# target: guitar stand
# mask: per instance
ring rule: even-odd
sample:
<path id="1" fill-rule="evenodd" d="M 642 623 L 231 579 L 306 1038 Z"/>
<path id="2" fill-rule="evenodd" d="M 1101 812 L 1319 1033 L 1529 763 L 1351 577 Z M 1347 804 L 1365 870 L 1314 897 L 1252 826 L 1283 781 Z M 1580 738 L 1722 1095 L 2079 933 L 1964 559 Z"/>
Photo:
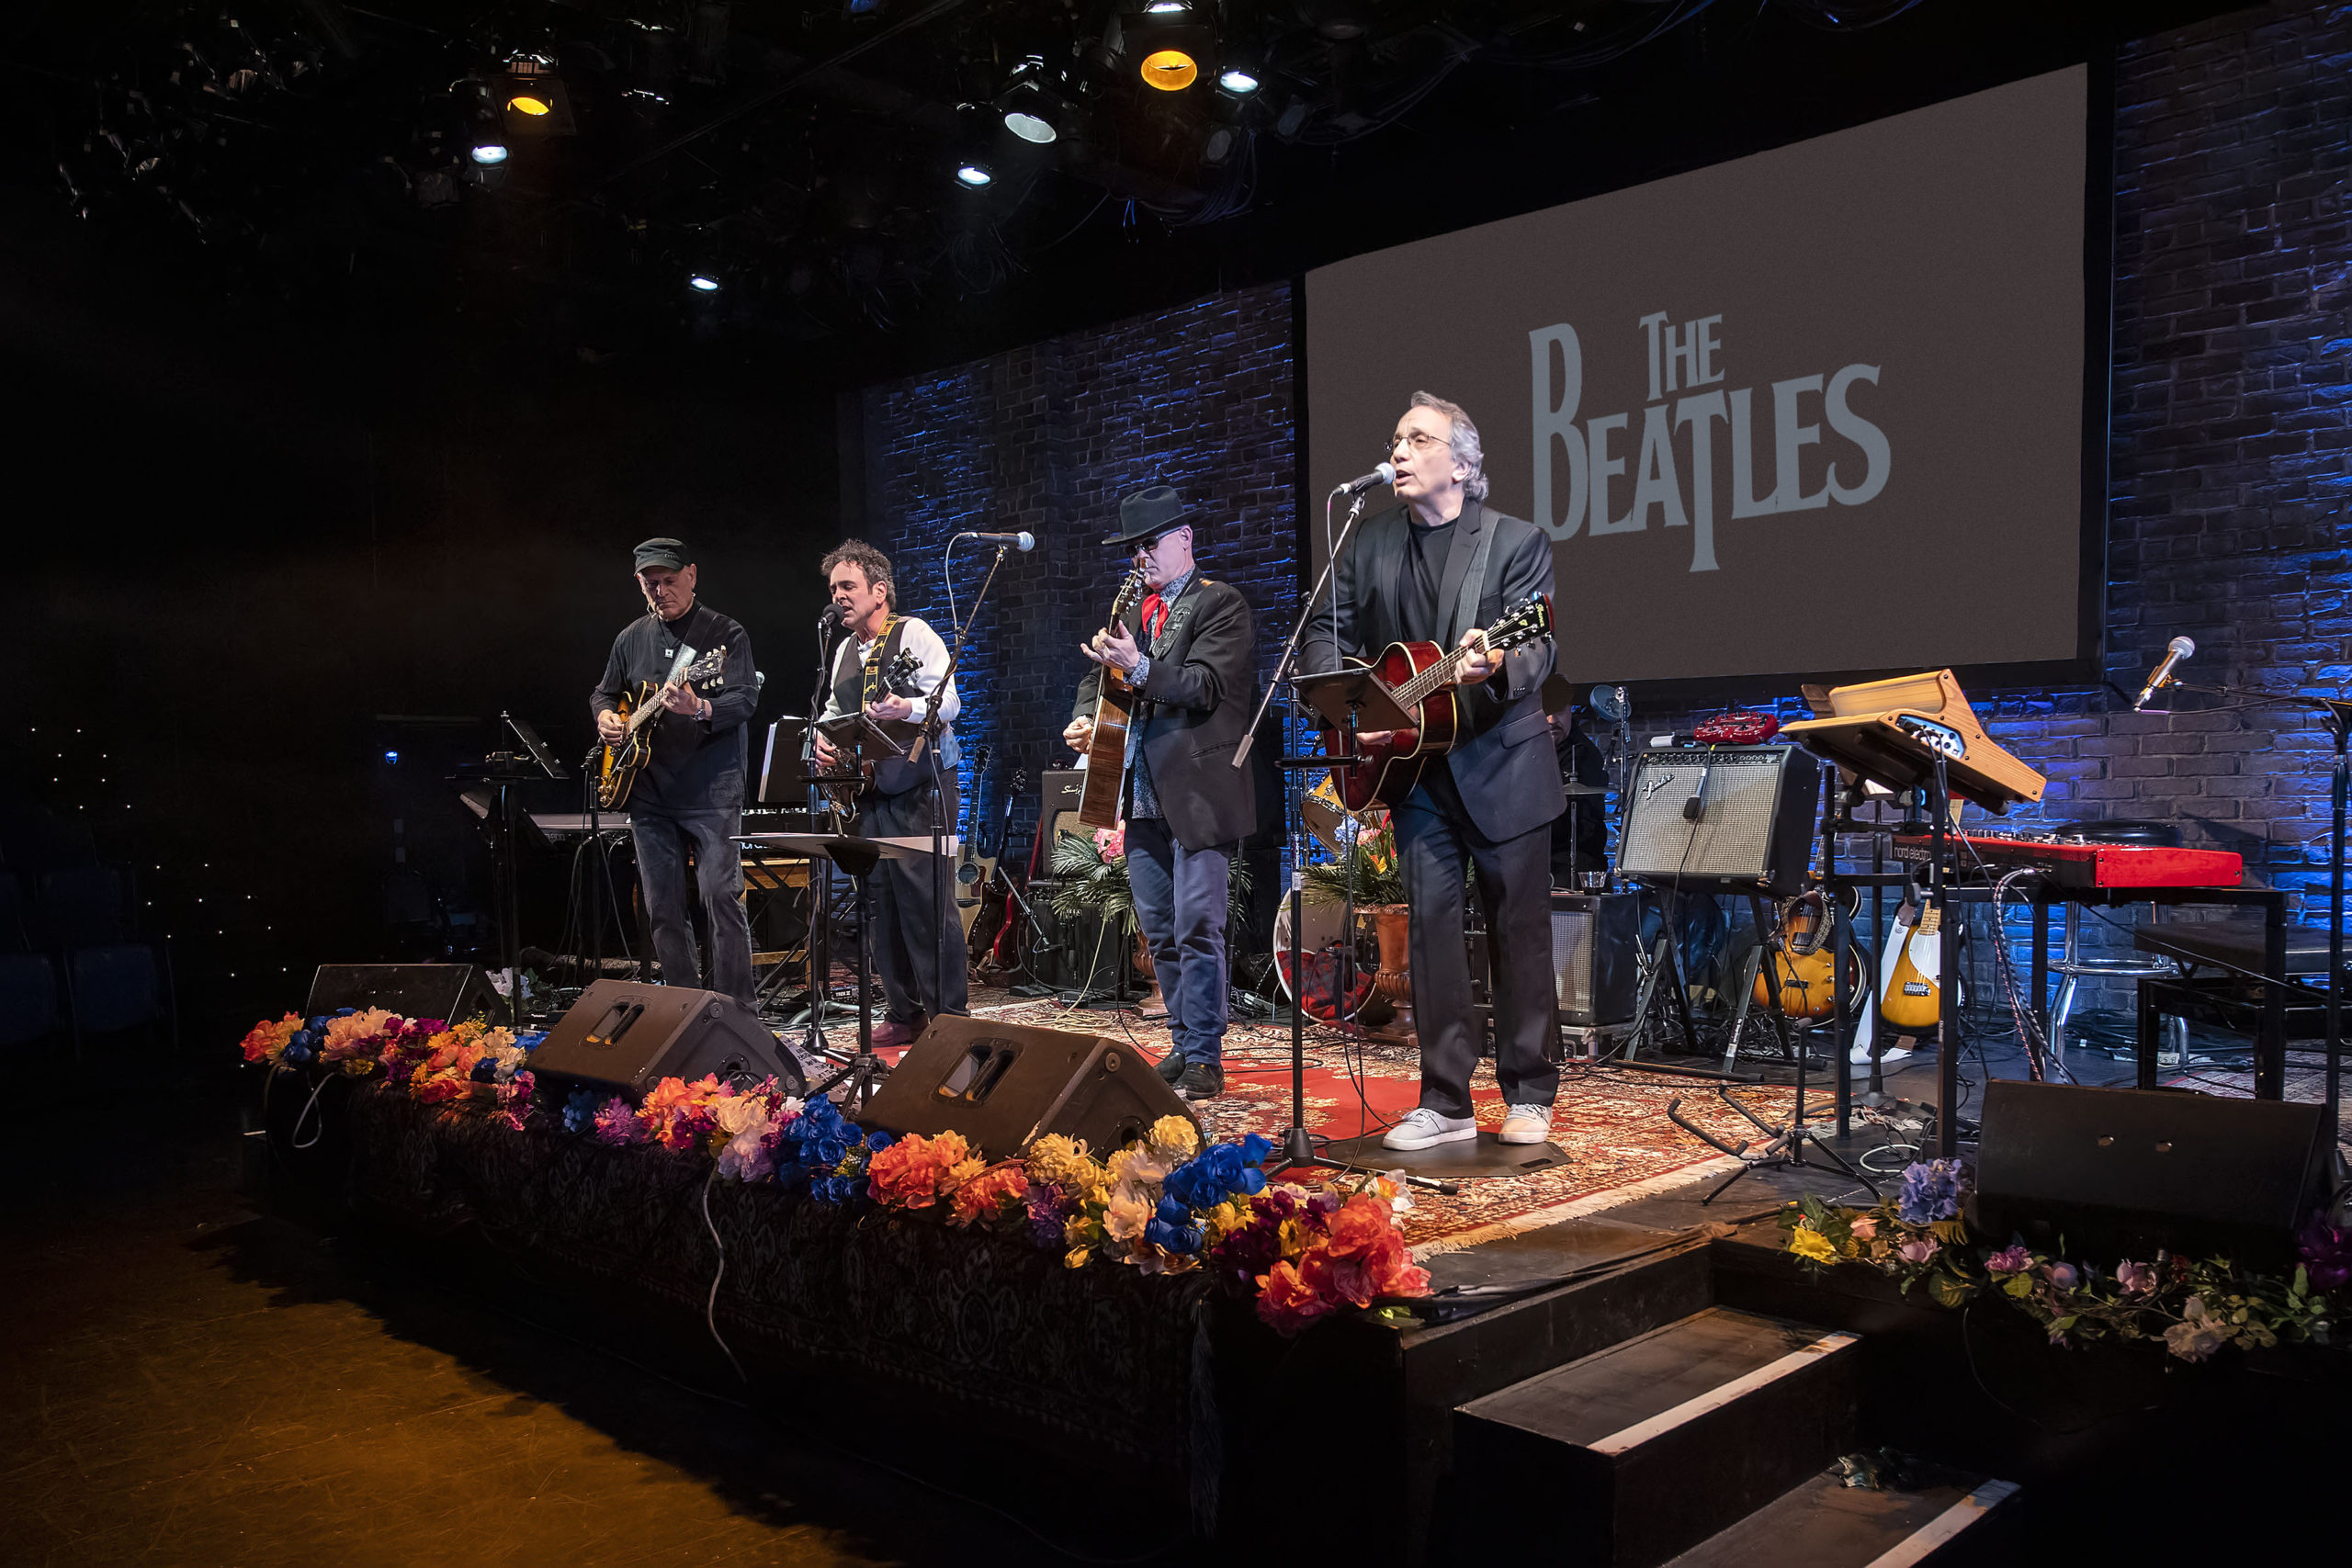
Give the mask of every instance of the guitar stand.
<path id="1" fill-rule="evenodd" d="M 1722 1100 L 1770 1137 L 1755 1158 L 1748 1157 L 1749 1143 L 1744 1140 L 1735 1145 L 1724 1143 L 1679 1115 L 1680 1099 L 1670 1101 L 1666 1111 L 1674 1124 L 1742 1163 L 1700 1201 L 1705 1207 L 1742 1179 L 1766 1169 L 1837 1169 L 1869 1190 L 1874 1199 L 1883 1196 L 1870 1178 L 1840 1156 L 1819 1131 L 1804 1123 L 1802 1072 L 1795 1112 L 1790 1122 L 1776 1124 L 1765 1122 L 1730 1092 L 1729 1085 L 1717 1088 Z M 1829 1161 L 1827 1168 L 1817 1164 L 1805 1156 L 1808 1146 L 1816 1150 Z"/>

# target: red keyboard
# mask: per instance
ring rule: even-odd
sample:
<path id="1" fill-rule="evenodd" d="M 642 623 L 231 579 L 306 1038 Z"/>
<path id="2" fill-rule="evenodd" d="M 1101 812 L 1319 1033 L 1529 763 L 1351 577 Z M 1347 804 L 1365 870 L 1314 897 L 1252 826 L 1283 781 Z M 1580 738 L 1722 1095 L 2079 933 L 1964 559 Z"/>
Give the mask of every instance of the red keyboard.
<path id="1" fill-rule="evenodd" d="M 2243 882 L 2243 859 L 2238 853 L 2219 851 L 2106 843 L 2055 836 L 2047 838 L 1954 835 L 1965 847 L 1957 851 L 1959 867 L 1965 875 L 1980 862 L 1996 874 L 2021 868 L 2039 869 L 2061 887 L 2091 889 L 2146 887 L 2233 886 Z M 1932 840 L 1927 835 L 1897 835 L 1894 840 L 1896 858 L 1914 863 L 1927 860 Z"/>

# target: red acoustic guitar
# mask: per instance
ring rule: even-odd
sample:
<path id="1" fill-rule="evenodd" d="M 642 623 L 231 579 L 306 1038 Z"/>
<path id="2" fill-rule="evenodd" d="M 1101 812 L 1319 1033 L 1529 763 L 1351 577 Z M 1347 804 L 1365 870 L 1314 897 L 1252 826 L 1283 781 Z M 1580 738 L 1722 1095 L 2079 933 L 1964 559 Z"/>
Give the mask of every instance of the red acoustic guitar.
<path id="1" fill-rule="evenodd" d="M 1412 789 L 1426 761 L 1452 750 L 1462 733 L 1464 714 L 1455 671 L 1470 649 L 1467 646 L 1449 651 L 1431 642 L 1392 642 L 1369 666 L 1384 688 L 1415 724 L 1396 730 L 1377 743 L 1360 745 L 1359 761 L 1331 770 L 1342 804 L 1351 812 L 1399 805 Z M 1510 608 L 1483 634 L 1484 648 L 1496 656 L 1552 634 L 1552 607 L 1548 596 L 1537 594 Z M 1322 730 L 1324 750 L 1337 755 L 1344 741 L 1340 730 Z"/>

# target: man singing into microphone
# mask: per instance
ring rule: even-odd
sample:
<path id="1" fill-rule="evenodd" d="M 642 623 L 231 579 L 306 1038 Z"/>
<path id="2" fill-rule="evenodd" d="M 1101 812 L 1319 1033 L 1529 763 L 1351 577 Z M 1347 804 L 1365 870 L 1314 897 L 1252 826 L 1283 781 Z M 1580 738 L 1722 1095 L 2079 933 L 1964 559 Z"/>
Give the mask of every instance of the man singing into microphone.
<path id="1" fill-rule="evenodd" d="M 592 694 L 592 713 L 601 739 L 613 744 L 626 736 L 618 699 L 647 685 L 662 689 L 682 646 L 704 655 L 723 646 L 726 657 L 718 676 L 663 692 L 664 713 L 654 722 L 650 759 L 630 790 L 628 805 L 641 887 L 662 983 L 719 991 L 750 1007 L 755 1003 L 750 936 L 741 900 L 742 873 L 735 836 L 740 830 L 748 752 L 748 723 L 756 705 L 758 686 L 748 635 L 739 624 L 702 604 L 696 596 L 697 570 L 685 545 L 673 537 L 654 537 L 635 547 L 634 576 L 650 612 L 616 637 L 602 680 Z M 707 964 L 698 964 L 684 886 L 688 852 L 711 940 Z"/>
<path id="2" fill-rule="evenodd" d="M 1492 950 L 1496 1073 L 1507 1109 L 1499 1136 L 1509 1144 L 1546 1142 L 1558 1076 L 1546 1053 L 1558 1026 L 1549 919 L 1550 824 L 1564 809 L 1563 784 L 1540 694 L 1554 660 L 1549 639 L 1538 639 L 1498 657 L 1475 650 L 1458 663 L 1464 720 L 1453 750 L 1422 766 L 1418 784 L 1392 815 L 1411 911 L 1410 984 L 1423 1066 L 1419 1104 L 1383 1137 L 1386 1147 L 1407 1151 L 1477 1137 L 1468 1083 L 1480 1052 L 1464 942 L 1464 857 L 1474 863 Z M 1419 391 L 1395 430 L 1390 451 L 1399 507 L 1369 518 L 1335 565 L 1335 595 L 1317 595 L 1309 611 L 1300 669 L 1324 672 L 1401 640 L 1465 647 L 1508 609 L 1555 586 L 1550 540 L 1531 524 L 1486 510 L 1482 445 L 1474 423 L 1459 406 Z"/>
<path id="3" fill-rule="evenodd" d="M 935 697 L 947 726 L 961 710 L 954 682 L 940 690 L 951 654 L 939 635 L 919 617 L 897 615 L 891 566 L 884 553 L 862 541 L 849 539 L 826 557 L 822 564 L 833 604 L 849 633 L 836 649 L 823 719 L 840 717 L 860 710 L 877 721 L 921 724 Z M 932 856 L 884 858 L 872 874 L 872 949 L 888 1000 L 887 1018 L 871 1032 L 877 1048 L 910 1043 L 933 1016 L 967 1012 L 967 944 L 951 897 L 943 898 Z M 934 760 L 942 784 L 941 822 L 952 826 L 956 821 L 958 750 L 952 728 L 942 728 L 936 751 L 916 761 L 880 759 L 858 799 L 859 832 L 866 838 L 914 838 L 931 834 Z M 906 691 L 885 689 L 885 678 L 902 651 L 919 661 Z M 813 747 L 820 766 L 841 767 L 842 754 L 820 733 Z"/>
<path id="4" fill-rule="evenodd" d="M 1065 741 L 1082 753 L 1089 745 L 1103 668 L 1119 671 L 1136 693 L 1136 709 L 1128 731 L 1122 796 L 1126 862 L 1133 900 L 1166 1001 L 1172 1046 L 1159 1071 L 1189 1100 L 1207 1100 L 1223 1093 L 1222 1042 L 1228 1024 L 1229 973 L 1227 935 L 1231 865 L 1242 840 L 1259 826 L 1256 779 L 1231 764 L 1255 709 L 1252 611 L 1238 590 L 1202 576 L 1193 557 L 1193 516 L 1171 487 L 1158 484 L 1128 495 L 1120 505 L 1120 532 L 1103 543 L 1129 548 L 1148 595 L 1080 649 L 1093 665 L 1080 682 Z"/>

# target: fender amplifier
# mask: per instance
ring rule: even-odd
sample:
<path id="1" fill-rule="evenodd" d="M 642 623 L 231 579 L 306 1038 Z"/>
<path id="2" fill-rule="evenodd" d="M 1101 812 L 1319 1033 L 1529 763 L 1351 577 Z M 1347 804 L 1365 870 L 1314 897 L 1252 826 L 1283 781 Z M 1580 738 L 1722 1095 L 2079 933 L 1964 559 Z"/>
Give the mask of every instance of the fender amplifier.
<path id="1" fill-rule="evenodd" d="M 1624 795 L 1626 805 L 1617 870 L 1621 875 L 1702 891 L 1727 891 L 1790 897 L 1800 891 L 1809 863 L 1821 767 L 1814 755 L 1790 745 L 1690 747 L 1641 753 Z"/>

